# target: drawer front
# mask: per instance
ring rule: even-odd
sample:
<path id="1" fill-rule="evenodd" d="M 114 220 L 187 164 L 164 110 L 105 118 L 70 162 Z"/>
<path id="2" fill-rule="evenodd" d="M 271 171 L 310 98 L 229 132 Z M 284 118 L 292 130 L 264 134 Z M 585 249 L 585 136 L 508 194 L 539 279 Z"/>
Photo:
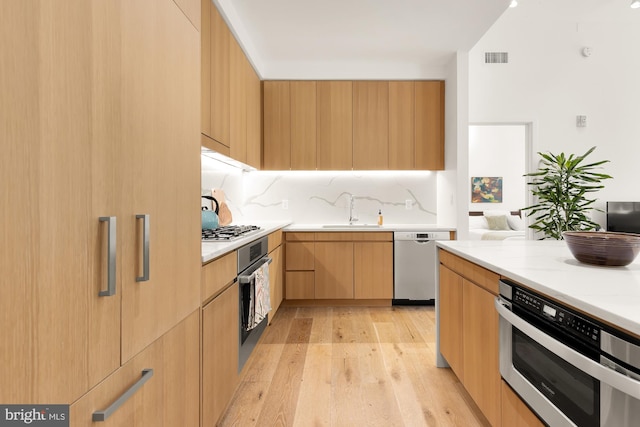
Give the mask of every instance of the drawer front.
<path id="1" fill-rule="evenodd" d="M 70 427 L 84 427 L 92 424 L 94 413 L 103 412 L 106 419 L 99 424 L 108 427 L 125 427 L 174 426 L 197 427 L 199 423 L 199 403 L 200 383 L 199 360 L 200 347 L 199 326 L 199 309 L 157 340 L 77 401 L 70 408 Z M 113 405 L 121 396 L 127 396 L 120 405 Z"/>
<path id="2" fill-rule="evenodd" d="M 280 246 L 282 242 L 282 230 L 278 230 L 274 232 L 273 232 L 268 235 L 268 252 L 269 252 L 273 251 L 276 247 Z"/>
<path id="3" fill-rule="evenodd" d="M 440 264 L 441 263 L 468 280 L 482 287 L 497 296 L 500 289 L 498 284 L 500 276 L 497 274 L 480 266 L 441 249 L 439 251 Z"/>
<path id="4" fill-rule="evenodd" d="M 202 267 L 202 300 L 203 302 L 218 293 L 233 281 L 234 281 L 237 275 L 237 252 L 234 251 L 207 264 Z"/>
<path id="5" fill-rule="evenodd" d="M 287 232 L 286 234 L 285 232 L 286 240 L 287 241 L 311 241 L 315 240 L 315 233 L 311 232 Z"/>
<path id="6" fill-rule="evenodd" d="M 347 232 L 319 232 L 315 234 L 315 240 L 318 241 L 393 241 L 393 232 L 359 232 L 349 231 Z"/>

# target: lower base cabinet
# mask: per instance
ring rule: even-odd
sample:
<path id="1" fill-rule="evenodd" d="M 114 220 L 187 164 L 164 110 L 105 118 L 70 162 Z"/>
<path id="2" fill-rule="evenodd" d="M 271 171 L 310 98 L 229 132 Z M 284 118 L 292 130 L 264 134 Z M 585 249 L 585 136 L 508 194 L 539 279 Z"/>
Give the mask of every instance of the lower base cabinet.
<path id="1" fill-rule="evenodd" d="M 215 298 L 203 308 L 202 317 L 202 422 L 203 427 L 215 426 L 224 411 L 236 388 L 239 380 L 238 368 L 239 346 L 239 287 L 237 281 Z"/>
<path id="2" fill-rule="evenodd" d="M 200 379 L 199 375 L 200 345 L 199 330 L 200 317 L 198 309 L 164 335 L 154 342 L 81 398 L 70 407 L 70 427 L 84 427 L 92 424 L 93 413 L 105 410 L 105 420 L 99 424 L 106 427 L 171 427 L 175 426 L 196 427 L 200 424 L 199 407 Z M 138 384 L 139 388 L 132 393 L 118 406 L 115 402 Z M 109 408 L 114 411 L 109 414 Z M 151 368 L 152 372 L 145 372 Z"/>
<path id="3" fill-rule="evenodd" d="M 505 381 L 502 381 L 501 386 L 501 393 L 502 411 L 501 409 L 502 426 L 507 427 L 543 427 L 544 425 L 538 418 L 510 387 Z"/>

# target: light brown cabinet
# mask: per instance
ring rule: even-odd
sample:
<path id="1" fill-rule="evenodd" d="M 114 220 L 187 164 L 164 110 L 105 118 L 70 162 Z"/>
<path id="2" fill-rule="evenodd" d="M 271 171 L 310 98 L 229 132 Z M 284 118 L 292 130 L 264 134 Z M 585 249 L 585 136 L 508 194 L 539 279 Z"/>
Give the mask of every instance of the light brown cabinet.
<path id="1" fill-rule="evenodd" d="M 501 378 L 499 371 L 498 315 L 494 308 L 494 301 L 495 295 L 483 288 L 463 278 L 463 320 L 462 324 L 463 334 L 463 353 L 464 377 L 463 384 L 485 416 L 493 426 L 501 426 L 501 408 L 499 399 Z"/>
<path id="2" fill-rule="evenodd" d="M 420 170 L 444 170 L 444 81 L 416 81 L 415 86 L 415 163 L 414 168 Z"/>
<path id="3" fill-rule="evenodd" d="M 6 204 L 0 229 L 4 241 L 0 266 L 3 273 L 0 302 L 7 345 L 0 371 L 3 381 L 14 386 L 0 388 L 1 403 L 72 403 L 160 337 L 197 307 L 198 270 L 200 247 L 197 235 L 200 220 L 191 207 L 198 204 L 199 33 L 172 0 L 135 2 L 105 1 L 73 1 L 63 8 L 41 1 L 16 3 L 4 9 L 0 17 L 3 35 L 0 45 L 4 77 L 0 82 L 0 112 L 12 124 L 1 128 L 0 133 L 7 155 L 0 160 L 0 179 L 9 184 L 3 194 Z M 144 275 L 143 257 L 144 243 L 143 221 L 135 215 L 149 215 L 149 281 L 136 282 L 136 278 Z M 113 248 L 111 260 L 114 295 L 98 296 L 108 287 L 108 226 L 100 217 L 112 217 Z"/>
<path id="4" fill-rule="evenodd" d="M 261 83 L 259 77 L 255 71 L 215 5 L 210 1 L 202 0 L 201 7 L 202 26 L 201 40 L 202 56 L 201 69 L 202 93 L 201 100 L 202 106 L 201 119 L 202 145 L 249 165 L 260 168 L 262 159 L 262 113 L 262 104 Z"/>
<path id="5" fill-rule="evenodd" d="M 223 18 L 211 0 L 202 0 L 201 22 L 201 86 L 202 90 L 201 105 L 201 131 L 203 136 L 201 144 L 229 156 L 230 132 L 230 44 L 233 37 Z"/>
<path id="6" fill-rule="evenodd" d="M 353 81 L 353 170 L 384 170 L 389 168 L 389 82 L 369 81 Z"/>
<path id="7" fill-rule="evenodd" d="M 264 168 L 276 170 L 330 170 L 364 170 L 381 169 L 404 170 L 440 170 L 444 168 L 444 81 L 265 81 L 264 86 Z"/>
<path id="8" fill-rule="evenodd" d="M 353 299 L 354 295 L 353 282 L 353 242 L 315 242 L 315 299 Z"/>
<path id="9" fill-rule="evenodd" d="M 499 275 L 443 250 L 439 250 L 440 266 L 440 295 L 439 299 L 440 309 L 439 321 L 440 327 L 440 350 L 468 392 L 493 427 L 502 425 L 501 391 L 501 376 L 499 370 L 499 358 L 498 315 L 494 307 L 494 300 L 498 293 Z"/>
<path id="10" fill-rule="evenodd" d="M 287 170 L 291 168 L 291 116 L 290 81 L 265 81 L 264 86 L 264 156 L 263 168 L 269 170 Z"/>
<path id="11" fill-rule="evenodd" d="M 264 156 L 263 168 L 270 170 L 316 170 L 316 81 L 264 81 L 264 142 Z"/>
<path id="12" fill-rule="evenodd" d="M 502 426 L 507 427 L 543 427 L 544 425 L 539 419 L 508 385 L 503 379 L 501 382 L 501 400 L 502 408 L 501 410 Z"/>
<path id="13" fill-rule="evenodd" d="M 464 383 L 463 346 L 463 314 L 463 292 L 462 277 L 445 266 L 441 264 L 439 268 L 439 280 L 440 292 L 439 309 L 440 323 L 440 351 L 458 378 Z"/>
<path id="14" fill-rule="evenodd" d="M 103 411 L 110 407 L 115 401 L 134 385 L 142 382 L 139 389 L 100 424 L 109 427 L 183 426 L 188 427 L 196 427 L 200 425 L 199 407 L 200 379 L 199 325 L 200 318 L 198 309 L 163 336 L 133 358 L 70 407 L 70 427 L 81 427 L 91 425 L 94 412 Z M 145 372 L 151 368 L 152 372 Z"/>
<path id="15" fill-rule="evenodd" d="M 301 232 L 286 234 L 285 287 L 287 300 L 346 300 L 391 300 L 393 296 L 393 254 L 392 233 L 384 232 Z"/>
<path id="16" fill-rule="evenodd" d="M 284 297 L 284 274 L 282 252 L 282 230 L 271 233 L 268 237 L 268 255 L 272 260 L 269 269 L 270 300 L 271 308 L 269 315 L 269 322 L 271 322 L 282 302 Z"/>
<path id="17" fill-rule="evenodd" d="M 203 426 L 215 426 L 237 386 L 239 379 L 238 367 L 239 337 L 239 293 L 237 281 L 216 297 L 202 309 L 202 412 Z"/>
<path id="18" fill-rule="evenodd" d="M 352 81 L 318 81 L 316 86 L 317 106 L 317 162 L 316 166 L 318 170 L 352 170 L 353 142 L 352 125 L 353 121 L 352 114 L 353 108 Z"/>
<path id="19" fill-rule="evenodd" d="M 393 298 L 393 263 L 389 261 L 393 259 L 393 242 L 354 242 L 354 295 L 355 299 L 387 299 L 389 300 Z"/>

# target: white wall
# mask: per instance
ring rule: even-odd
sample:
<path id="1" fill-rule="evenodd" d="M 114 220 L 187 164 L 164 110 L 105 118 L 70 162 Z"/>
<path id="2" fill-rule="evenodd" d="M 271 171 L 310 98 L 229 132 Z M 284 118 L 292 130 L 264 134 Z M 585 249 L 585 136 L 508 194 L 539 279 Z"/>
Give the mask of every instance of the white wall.
<path id="1" fill-rule="evenodd" d="M 546 151 L 582 154 L 592 146 L 598 146 L 590 160 L 610 159 L 611 163 L 605 166 L 605 171 L 615 178 L 605 182 L 606 189 L 597 194 L 597 207 L 604 208 L 605 200 L 640 200 L 640 192 L 635 185 L 637 164 L 640 154 L 640 50 L 640 10 L 628 8 L 628 1 L 614 6 L 612 2 L 601 3 L 599 7 L 623 7 L 615 18 L 609 18 L 603 10 L 588 16 L 584 22 L 559 18 L 552 13 L 527 15 L 526 2 L 522 1 L 518 8 L 508 10 L 473 48 L 469 56 L 469 112 L 471 122 L 534 122 L 537 134 L 533 140 L 533 152 Z M 484 64 L 484 51 L 505 51 L 509 53 L 509 64 Z M 587 128 L 577 128 L 575 124 L 576 115 L 587 115 Z M 592 46 L 592 55 L 588 57 L 581 56 L 583 46 Z M 594 213 L 594 219 L 604 225 L 604 214 Z M 550 0 L 545 0 L 541 3 L 551 4 Z"/>
<path id="2" fill-rule="evenodd" d="M 524 125 L 477 125 L 469 127 L 469 173 L 467 193 L 468 209 L 472 211 L 497 210 L 507 210 L 511 211 L 520 209 L 526 206 L 525 200 L 526 182 L 524 175 L 525 171 L 525 133 L 526 129 Z M 502 193 L 502 203 L 471 203 L 471 177 L 502 177 L 503 186 Z"/>

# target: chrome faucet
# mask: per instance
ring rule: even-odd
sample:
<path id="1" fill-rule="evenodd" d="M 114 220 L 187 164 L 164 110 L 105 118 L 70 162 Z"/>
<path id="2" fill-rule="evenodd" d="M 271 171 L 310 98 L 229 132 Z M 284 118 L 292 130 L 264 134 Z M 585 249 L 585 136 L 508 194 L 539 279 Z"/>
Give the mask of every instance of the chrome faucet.
<path id="1" fill-rule="evenodd" d="M 349 194 L 349 225 L 351 225 L 359 219 L 354 215 L 355 208 L 355 200 L 353 195 Z"/>

